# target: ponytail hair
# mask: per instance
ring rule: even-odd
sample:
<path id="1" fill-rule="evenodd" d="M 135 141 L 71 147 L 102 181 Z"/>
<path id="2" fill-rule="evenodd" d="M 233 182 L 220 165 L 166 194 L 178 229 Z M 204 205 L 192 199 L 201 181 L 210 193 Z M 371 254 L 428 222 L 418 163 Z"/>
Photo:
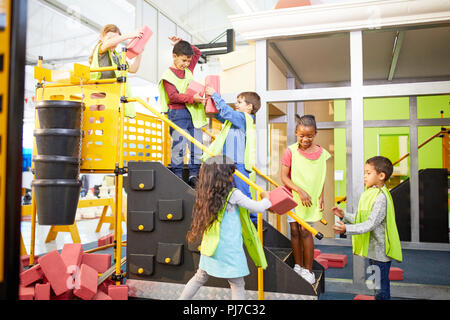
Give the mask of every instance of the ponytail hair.
<path id="1" fill-rule="evenodd" d="M 314 115 L 305 115 L 300 117 L 297 113 L 295 116 L 296 120 L 296 129 L 298 126 L 313 127 L 317 133 L 317 127 L 315 117 Z"/>
<path id="2" fill-rule="evenodd" d="M 93 56 L 96 49 L 98 45 L 102 43 L 102 39 L 110 32 L 117 33 L 120 35 L 122 35 L 120 30 L 116 25 L 112 24 L 106 24 L 102 29 L 100 33 L 100 39 L 95 46 L 89 58 L 89 64 L 91 65 L 93 60 Z"/>

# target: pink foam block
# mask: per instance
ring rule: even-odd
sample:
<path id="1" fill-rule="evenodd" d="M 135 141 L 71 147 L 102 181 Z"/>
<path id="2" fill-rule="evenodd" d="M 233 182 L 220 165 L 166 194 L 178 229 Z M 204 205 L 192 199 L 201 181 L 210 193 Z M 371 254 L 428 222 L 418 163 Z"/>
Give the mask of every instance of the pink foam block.
<path id="1" fill-rule="evenodd" d="M 357 295 L 352 299 L 355 300 L 375 300 L 375 297 L 374 296 L 364 295 Z"/>
<path id="2" fill-rule="evenodd" d="M 62 250 L 61 251 L 61 256 L 67 268 L 71 269 L 73 274 L 74 270 L 76 269 L 72 266 L 78 267 L 82 264 L 81 263 L 83 253 L 83 249 L 81 244 L 77 243 L 72 243 L 68 244 L 64 244 L 64 246 Z"/>
<path id="3" fill-rule="evenodd" d="M 106 293 L 102 291 L 98 291 L 94 297 L 93 296 L 92 300 L 112 300 L 112 298 L 106 294 Z"/>
<path id="4" fill-rule="evenodd" d="M 108 278 L 109 279 L 107 279 L 101 283 L 98 287 L 98 291 L 102 291 L 107 294 L 108 293 L 108 289 L 109 285 L 114 285 L 115 283 L 114 281 Z"/>
<path id="5" fill-rule="evenodd" d="M 316 258 L 326 259 L 328 262 L 328 267 L 335 268 L 344 268 L 347 263 L 347 256 L 345 255 L 338 254 L 322 253 Z"/>
<path id="6" fill-rule="evenodd" d="M 39 259 L 39 263 L 43 272 L 45 276 L 48 280 L 53 290 L 56 295 L 61 295 L 69 290 L 67 283 L 67 278 L 71 276 L 66 273 L 66 266 L 62 258 L 57 250 L 53 250 Z"/>
<path id="7" fill-rule="evenodd" d="M 185 94 L 192 96 L 193 96 L 198 93 L 201 97 L 203 97 L 205 93 L 205 86 L 200 83 L 193 80 L 191 80 L 186 90 Z"/>
<path id="8" fill-rule="evenodd" d="M 208 87 L 212 87 L 219 95 L 220 93 L 220 77 L 217 75 L 210 75 L 205 78 L 205 86 Z M 205 108 L 205 112 L 208 113 L 218 114 L 218 111 L 214 102 L 212 98 L 208 97 Z"/>
<path id="9" fill-rule="evenodd" d="M 319 258 L 315 259 L 317 262 L 323 266 L 325 270 L 328 269 L 328 260 Z"/>
<path id="10" fill-rule="evenodd" d="M 22 285 L 20 285 L 19 288 L 19 300 L 34 300 L 35 290 L 34 286 L 26 287 Z"/>
<path id="11" fill-rule="evenodd" d="M 73 290 L 70 290 L 60 295 L 51 295 L 50 301 L 51 300 L 72 300 L 74 297 Z"/>
<path id="12" fill-rule="evenodd" d="M 20 259 L 22 263 L 23 267 L 25 267 L 29 266 L 30 259 L 30 255 L 24 255 L 20 257 Z M 34 259 L 34 264 L 37 264 L 38 255 L 37 257 L 35 254 Z"/>
<path id="13" fill-rule="evenodd" d="M 40 265 L 38 264 L 20 273 L 20 279 L 21 283 L 23 286 L 27 286 L 43 278 L 43 272 Z"/>
<path id="14" fill-rule="evenodd" d="M 108 288 L 108 294 L 112 299 L 113 300 L 128 300 L 128 286 L 126 285 L 110 285 Z"/>
<path id="15" fill-rule="evenodd" d="M 149 40 L 153 34 L 153 31 L 147 26 L 142 27 L 143 37 L 139 39 L 140 38 L 135 38 L 131 40 L 127 47 L 127 56 L 129 59 L 133 59 L 135 57 L 143 51 L 146 44 Z"/>
<path id="16" fill-rule="evenodd" d="M 82 264 L 79 272 L 76 277 L 75 283 L 80 287 L 76 287 L 73 291 L 74 295 L 84 300 L 90 300 L 94 297 L 97 292 L 97 283 L 98 275 L 97 271 L 93 268 L 85 264 Z"/>
<path id="17" fill-rule="evenodd" d="M 390 269 L 389 276 L 389 280 L 403 280 L 403 269 L 396 267 L 391 267 Z"/>
<path id="18" fill-rule="evenodd" d="M 99 273 L 103 273 L 109 269 L 111 265 L 111 254 L 101 254 L 91 253 L 89 254 L 83 254 L 82 263 L 87 265 L 94 269 Z"/>
<path id="19" fill-rule="evenodd" d="M 103 236 L 102 237 L 98 239 L 98 247 L 104 246 L 105 245 L 112 244 L 114 241 L 114 235 L 115 234 L 111 233 L 110 234 Z"/>
<path id="20" fill-rule="evenodd" d="M 319 249 L 314 249 L 314 259 L 315 259 L 321 254 L 321 250 Z"/>
<path id="21" fill-rule="evenodd" d="M 280 214 L 284 214 L 297 206 L 297 202 L 293 199 L 292 194 L 286 187 L 282 186 L 272 190 L 269 194 L 269 199 L 273 206 L 267 210 Z"/>
<path id="22" fill-rule="evenodd" d="M 35 300 L 50 300 L 50 283 L 40 284 L 39 283 L 35 285 Z"/>

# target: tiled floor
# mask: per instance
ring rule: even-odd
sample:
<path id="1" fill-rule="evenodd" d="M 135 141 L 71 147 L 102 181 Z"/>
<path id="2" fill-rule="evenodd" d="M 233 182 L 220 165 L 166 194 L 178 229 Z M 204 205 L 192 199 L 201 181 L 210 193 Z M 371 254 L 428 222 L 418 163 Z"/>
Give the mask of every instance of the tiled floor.
<path id="1" fill-rule="evenodd" d="M 36 225 L 35 254 L 37 255 L 49 252 L 53 250 L 58 250 L 62 249 L 65 243 L 73 243 L 70 233 L 59 233 L 55 240 L 45 243 L 50 227 L 51 226 L 44 226 L 37 224 Z M 98 217 L 94 219 L 88 219 L 76 221 L 82 245 L 83 244 L 94 242 L 99 238 L 110 233 L 114 233 L 114 230 L 109 230 L 109 224 L 103 224 L 101 230 L 97 233 L 95 232 L 99 219 Z M 30 253 L 31 241 L 31 222 L 27 221 L 22 221 L 21 226 L 21 232 L 28 255 Z M 126 224 L 122 222 L 122 227 L 124 234 L 126 231 Z"/>

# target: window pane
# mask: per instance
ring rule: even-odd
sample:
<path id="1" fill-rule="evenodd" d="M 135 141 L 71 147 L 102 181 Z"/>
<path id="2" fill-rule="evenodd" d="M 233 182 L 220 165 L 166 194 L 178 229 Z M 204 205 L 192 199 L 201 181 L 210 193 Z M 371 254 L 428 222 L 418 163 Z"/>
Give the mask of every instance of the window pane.
<path id="1" fill-rule="evenodd" d="M 364 99 L 364 120 L 390 120 L 409 119 L 409 97 L 397 97 L 395 98 L 370 98 Z"/>

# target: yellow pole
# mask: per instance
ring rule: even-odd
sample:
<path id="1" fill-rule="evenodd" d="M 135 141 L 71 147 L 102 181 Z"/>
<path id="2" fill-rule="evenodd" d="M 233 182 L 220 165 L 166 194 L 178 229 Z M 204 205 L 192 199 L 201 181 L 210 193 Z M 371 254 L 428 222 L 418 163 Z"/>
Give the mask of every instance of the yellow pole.
<path id="1" fill-rule="evenodd" d="M 155 109 L 139 98 L 129 98 L 127 102 L 137 102 L 144 106 L 156 116 L 165 122 L 170 126 L 176 130 L 187 139 L 194 144 L 203 151 L 210 156 L 216 156 L 210 150 L 190 135 L 184 130 L 178 126 L 170 120 L 166 118 L 159 112 Z M 320 240 L 323 238 L 323 234 L 319 232 L 308 224 L 304 220 L 299 218 L 291 211 L 286 213 L 295 220 L 307 230 Z M 244 175 L 237 170 L 233 173 L 238 177 L 256 190 L 260 192 L 265 191 L 259 186 L 251 181 Z"/>
<path id="2" fill-rule="evenodd" d="M 116 276 L 121 276 L 121 264 L 118 262 L 121 261 L 121 254 L 122 232 L 122 204 L 123 196 L 122 192 L 123 188 L 123 147 L 124 125 L 125 101 L 121 100 L 120 107 L 120 127 L 118 141 L 119 145 L 118 166 L 119 171 L 116 175 L 116 194 L 115 227 L 116 230 L 115 235 L 115 248 L 116 254 L 115 258 L 116 262 Z M 121 97 L 126 97 L 126 78 L 127 74 L 126 70 L 121 70 L 122 81 L 121 90 Z M 126 49 L 123 49 L 121 56 L 121 64 L 126 66 Z M 120 281 L 116 281 L 116 285 L 120 285 L 122 283 Z"/>
<path id="3" fill-rule="evenodd" d="M 264 276 L 263 270 L 260 266 L 258 269 L 258 300 L 264 300 L 264 283 L 263 274 Z M 263 220 L 262 213 L 260 212 L 258 213 L 257 214 L 257 225 L 258 235 L 262 245 L 263 241 Z M 257 192 L 257 200 L 261 200 L 260 192 Z"/>

